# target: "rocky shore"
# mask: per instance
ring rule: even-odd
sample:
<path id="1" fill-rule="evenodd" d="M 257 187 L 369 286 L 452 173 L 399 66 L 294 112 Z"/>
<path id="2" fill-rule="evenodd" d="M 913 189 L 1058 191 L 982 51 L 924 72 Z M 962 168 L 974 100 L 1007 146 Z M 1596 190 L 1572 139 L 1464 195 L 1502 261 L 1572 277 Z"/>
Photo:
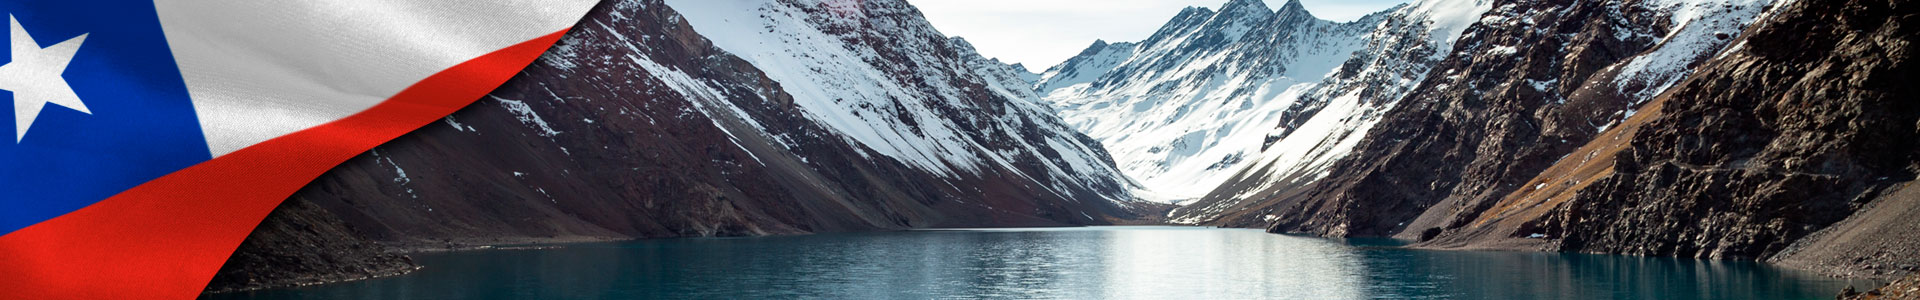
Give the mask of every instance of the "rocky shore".
<path id="1" fill-rule="evenodd" d="M 331 214 L 307 201 L 291 200 L 285 202 L 256 228 L 250 239 L 243 243 L 205 289 L 210 293 L 233 292 L 358 280 L 406 274 L 421 267 L 397 249 L 366 239 Z"/>
<path id="2" fill-rule="evenodd" d="M 1846 300 L 1870 300 L 1883 299 L 1887 300 L 1900 299 L 1920 299 L 1920 276 L 1913 276 L 1893 282 L 1885 286 L 1863 292 L 1857 291 L 1851 287 L 1838 295 L 1837 299 Z"/>

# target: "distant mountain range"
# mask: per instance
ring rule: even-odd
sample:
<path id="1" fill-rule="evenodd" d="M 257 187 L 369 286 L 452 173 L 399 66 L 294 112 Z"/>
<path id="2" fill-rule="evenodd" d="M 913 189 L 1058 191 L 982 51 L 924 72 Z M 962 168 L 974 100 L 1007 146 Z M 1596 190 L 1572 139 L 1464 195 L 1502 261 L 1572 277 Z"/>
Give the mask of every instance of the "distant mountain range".
<path id="1" fill-rule="evenodd" d="M 1397 237 L 1424 248 L 1527 250 L 1761 260 L 1843 276 L 1890 277 L 1920 271 L 1920 224 L 1920 194 L 1909 188 L 1920 169 L 1920 102 L 1914 102 L 1915 5 L 1848 0 L 1421 0 L 1347 22 L 1317 19 L 1295 0 L 1273 9 L 1260 0 L 1233 0 L 1215 9 L 1187 8 L 1142 42 L 1095 42 L 1077 56 L 1039 73 L 982 56 L 963 39 L 942 35 L 904 0 L 626 0 L 603 3 L 542 59 L 474 106 L 344 164 L 289 200 L 244 243 L 208 290 L 241 290 L 392 275 L 414 269 L 404 252 L 510 244 L 691 236 L 742 236 L 941 227 L 1052 226 L 1165 222 L 1347 237 Z"/>

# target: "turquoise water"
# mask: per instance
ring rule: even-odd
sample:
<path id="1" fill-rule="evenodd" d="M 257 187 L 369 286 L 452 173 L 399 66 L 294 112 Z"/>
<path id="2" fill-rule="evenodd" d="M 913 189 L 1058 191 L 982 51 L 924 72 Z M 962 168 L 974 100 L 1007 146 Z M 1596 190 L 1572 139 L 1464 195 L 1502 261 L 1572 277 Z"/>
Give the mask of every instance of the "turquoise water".
<path id="1" fill-rule="evenodd" d="M 216 295 L 216 299 L 786 299 L 798 298 L 863 299 L 1015 298 L 1022 299 L 1829 299 L 1849 282 L 1747 262 L 1523 252 L 1425 251 L 1358 245 L 1335 240 L 1268 234 L 1258 230 L 1169 227 L 1096 227 L 1090 228 L 946 230 L 750 238 L 673 239 L 575 245 L 552 249 L 476 251 L 414 255 L 425 268 L 409 275 L 311 287 Z"/>

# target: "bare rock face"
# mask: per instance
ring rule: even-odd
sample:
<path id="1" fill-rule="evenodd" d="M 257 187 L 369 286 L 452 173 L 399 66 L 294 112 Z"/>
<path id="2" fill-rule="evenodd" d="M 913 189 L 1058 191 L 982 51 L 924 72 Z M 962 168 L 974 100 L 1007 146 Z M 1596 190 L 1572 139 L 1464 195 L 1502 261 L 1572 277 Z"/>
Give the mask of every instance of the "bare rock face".
<path id="1" fill-rule="evenodd" d="M 1515 249 L 1732 259 L 1763 259 L 1790 252 L 1805 267 L 1838 266 L 1894 268 L 1916 256 L 1872 251 L 1830 251 L 1841 245 L 1889 245 L 1861 234 L 1909 235 L 1908 226 L 1886 220 L 1907 215 L 1912 205 L 1898 197 L 1885 197 L 1919 171 L 1920 104 L 1909 101 L 1916 89 L 1905 81 L 1919 75 L 1911 66 L 1915 9 L 1912 4 L 1856 1 L 1798 1 L 1783 7 L 1769 7 L 1739 33 L 1715 32 L 1708 37 L 1726 42 L 1724 47 L 1707 47 L 1668 85 L 1635 76 L 1637 62 L 1672 46 L 1683 29 L 1615 14 L 1608 4 L 1585 2 L 1552 10 L 1570 17 L 1529 31 L 1507 31 L 1484 23 L 1469 32 L 1488 46 L 1571 37 L 1567 40 L 1516 47 L 1520 59 L 1499 59 L 1466 41 L 1424 86 L 1435 89 L 1412 93 L 1353 158 L 1337 166 L 1335 179 L 1315 183 L 1282 213 L 1270 231 L 1300 231 L 1339 236 L 1395 236 L 1422 240 L 1424 248 Z M 1673 31 L 1666 42 L 1647 44 L 1612 38 L 1619 27 L 1593 24 L 1653 24 L 1653 32 Z M 1815 239 L 1802 240 L 1852 215 L 1850 225 Z M 1517 6 L 1511 11 L 1541 11 L 1544 6 Z M 1530 88 L 1517 82 L 1558 82 Z M 1583 124 L 1606 124 L 1597 131 Z M 1893 270 L 1871 276 L 1905 274 Z M 1725 9 L 1743 11 L 1736 3 Z"/>
<path id="2" fill-rule="evenodd" d="M 1902 2 L 1794 1 L 1778 8 L 1771 2 L 1553 1 L 1501 1 L 1464 35 L 1452 52 L 1369 133 L 1353 155 L 1333 165 L 1328 178 L 1304 183 L 1292 182 L 1251 194 L 1231 184 L 1212 195 L 1251 195 L 1257 206 L 1221 214 L 1216 223 L 1233 226 L 1268 224 L 1272 232 L 1303 232 L 1331 236 L 1390 236 L 1421 240 L 1423 248 L 1514 249 L 1711 258 L 1763 259 L 1787 253 L 1808 267 L 1898 269 L 1917 255 L 1867 251 L 1833 251 L 1852 246 L 1907 246 L 1863 236 L 1870 234 L 1911 235 L 1910 226 L 1886 221 L 1907 216 L 1913 205 L 1890 194 L 1920 171 L 1919 103 L 1909 101 L 1917 90 L 1907 82 L 1919 75 L 1910 65 L 1916 25 L 1914 5 Z M 1805 239 L 1852 216 L 1846 227 Z M 1874 276 L 1900 275 L 1907 271 L 1876 271 Z"/>
<path id="3" fill-rule="evenodd" d="M 1067 129 L 1033 102 L 1030 85 L 1009 66 L 981 58 L 962 42 L 925 42 L 920 35 L 891 36 L 935 31 L 887 31 L 835 23 L 837 30 L 859 31 L 841 42 L 897 51 L 879 54 L 874 62 L 906 66 L 901 69 L 949 74 L 945 81 L 913 82 L 926 102 L 913 106 L 865 107 L 903 117 L 907 107 L 933 107 L 944 119 L 904 118 L 911 128 L 875 123 L 866 126 L 919 133 L 940 128 L 960 128 L 958 145 L 934 145 L 993 164 L 972 165 L 971 172 L 940 172 L 890 156 L 846 135 L 846 124 L 824 123 L 798 102 L 836 100 L 797 98 L 786 89 L 800 83 L 775 81 L 755 65 L 713 45 L 674 10 L 658 0 L 609 1 L 594 10 L 545 56 L 475 105 L 342 164 L 298 193 L 243 244 L 210 290 L 282 286 L 340 273 L 335 269 L 387 268 L 394 255 L 372 250 L 338 255 L 305 252 L 345 247 L 431 249 L 501 244 L 593 241 L 686 236 L 745 236 L 940 227 L 1049 226 L 1104 224 L 1137 216 L 1116 201 L 1129 199 L 1126 182 L 1093 140 Z M 905 2 L 865 1 L 873 16 L 909 26 L 928 26 Z M 798 2 L 796 6 L 825 15 L 839 12 Z M 306 228 L 323 226 L 335 234 L 309 234 Z M 995 92 L 1002 84 L 1027 96 Z M 859 100 L 899 104 L 898 98 Z M 1088 162 L 1068 168 L 1069 158 Z"/>
<path id="4" fill-rule="evenodd" d="M 1912 180 L 1920 167 L 1920 102 L 1913 101 L 1920 72 L 1913 61 L 1916 42 L 1920 42 L 1920 5 L 1880 1 L 1799 1 L 1749 29 L 1744 46 L 1700 67 L 1698 72 L 1668 94 L 1659 118 L 1645 125 L 1613 162 L 1613 174 L 1584 189 L 1551 216 L 1533 223 L 1541 233 L 1562 238 L 1560 247 L 1572 251 L 1715 258 L 1764 258 L 1780 253 L 1794 242 L 1853 214 L 1854 210 L 1885 193 L 1895 184 Z"/>

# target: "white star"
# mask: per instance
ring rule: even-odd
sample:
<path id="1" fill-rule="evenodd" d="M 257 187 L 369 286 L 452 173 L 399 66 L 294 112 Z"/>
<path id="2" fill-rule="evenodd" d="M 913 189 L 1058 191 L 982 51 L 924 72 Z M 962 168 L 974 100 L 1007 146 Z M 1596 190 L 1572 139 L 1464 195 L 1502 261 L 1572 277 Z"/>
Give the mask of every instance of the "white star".
<path id="1" fill-rule="evenodd" d="M 0 66 L 0 90 L 13 91 L 16 125 L 16 143 L 20 142 L 46 104 L 51 103 L 89 114 L 91 113 L 63 77 L 62 73 L 85 39 L 87 33 L 43 49 L 34 40 L 13 16 L 9 15 L 11 26 L 11 62 Z"/>

